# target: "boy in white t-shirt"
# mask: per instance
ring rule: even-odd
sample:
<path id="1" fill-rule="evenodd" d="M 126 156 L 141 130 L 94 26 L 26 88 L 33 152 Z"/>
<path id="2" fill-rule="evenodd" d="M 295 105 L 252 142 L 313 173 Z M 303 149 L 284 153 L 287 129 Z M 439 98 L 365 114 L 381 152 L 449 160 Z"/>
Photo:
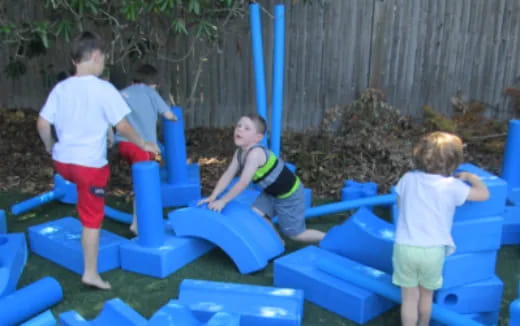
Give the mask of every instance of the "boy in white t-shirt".
<path id="1" fill-rule="evenodd" d="M 58 83 L 51 91 L 37 121 L 37 129 L 46 149 L 52 156 L 56 171 L 66 179 L 76 184 L 78 193 L 77 209 L 83 228 L 81 238 L 84 257 L 84 270 L 81 281 L 87 285 L 107 290 L 112 286 L 100 277 L 97 268 L 100 229 L 104 214 L 104 195 L 109 176 L 109 169 L 106 157 L 107 147 L 107 131 L 110 126 L 115 126 L 116 130 L 144 150 L 157 153 L 159 150 L 156 144 L 146 142 L 134 130 L 124 117 L 131 111 L 118 91 L 108 82 L 97 77 L 103 72 L 105 58 L 103 50 L 103 42 L 95 33 L 83 32 L 73 42 L 71 56 L 75 69 L 74 75 Z M 52 124 L 56 129 L 57 142 L 52 138 Z"/>
<path id="2" fill-rule="evenodd" d="M 452 253 L 455 247 L 451 234 L 451 230 L 455 208 L 463 204 L 466 200 L 477 201 L 486 201 L 489 197 L 488 189 L 476 175 L 466 172 L 459 173 L 456 177 L 452 176 L 455 170 L 463 162 L 463 145 L 461 139 L 455 135 L 444 132 L 434 132 L 424 136 L 415 144 L 412 155 L 416 170 L 408 172 L 402 176 L 396 187 L 399 208 L 393 257 L 393 283 L 401 287 L 402 300 L 401 315 L 403 326 L 429 326 L 432 306 L 433 291 L 442 286 L 442 272 L 445 256 Z M 469 182 L 469 186 L 464 181 Z"/>

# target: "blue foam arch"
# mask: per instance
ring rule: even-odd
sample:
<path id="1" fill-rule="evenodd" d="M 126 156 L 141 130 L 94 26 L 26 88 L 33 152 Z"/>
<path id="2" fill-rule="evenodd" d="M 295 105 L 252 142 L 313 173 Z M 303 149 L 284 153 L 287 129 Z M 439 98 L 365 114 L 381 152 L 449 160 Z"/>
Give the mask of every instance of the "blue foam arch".
<path id="1" fill-rule="evenodd" d="M 173 211 L 168 215 L 170 223 L 177 236 L 190 236 L 205 239 L 217 245 L 232 259 L 241 273 L 246 274 L 262 269 L 266 266 L 269 260 L 283 253 L 284 249 L 283 245 L 275 231 L 266 221 L 251 210 L 249 206 L 236 202 L 229 202 L 220 214 L 202 207 L 189 207 Z"/>

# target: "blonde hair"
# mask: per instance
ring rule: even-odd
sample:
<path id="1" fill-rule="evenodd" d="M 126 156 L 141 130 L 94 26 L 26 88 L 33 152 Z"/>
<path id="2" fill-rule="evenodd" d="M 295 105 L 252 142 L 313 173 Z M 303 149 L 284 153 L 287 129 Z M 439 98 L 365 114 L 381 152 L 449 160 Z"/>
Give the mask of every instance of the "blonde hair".
<path id="1" fill-rule="evenodd" d="M 457 136 L 450 133 L 437 131 L 422 136 L 418 142 L 414 146 L 412 153 L 413 161 L 416 168 L 427 173 L 438 174 L 446 176 L 450 176 L 463 161 L 463 144 L 461 139 Z"/>

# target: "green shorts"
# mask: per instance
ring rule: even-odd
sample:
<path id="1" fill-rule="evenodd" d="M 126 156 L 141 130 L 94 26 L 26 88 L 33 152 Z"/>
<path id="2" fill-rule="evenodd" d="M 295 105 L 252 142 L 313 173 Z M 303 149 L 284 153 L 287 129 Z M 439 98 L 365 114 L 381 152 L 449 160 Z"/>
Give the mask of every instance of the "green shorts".
<path id="1" fill-rule="evenodd" d="M 393 250 L 393 256 L 392 258 L 394 270 L 392 280 L 395 285 L 402 287 L 414 287 L 421 286 L 426 289 L 431 290 L 441 289 L 443 280 L 442 276 L 442 272 L 446 254 L 446 246 L 422 247 L 399 244 L 395 244 Z"/>

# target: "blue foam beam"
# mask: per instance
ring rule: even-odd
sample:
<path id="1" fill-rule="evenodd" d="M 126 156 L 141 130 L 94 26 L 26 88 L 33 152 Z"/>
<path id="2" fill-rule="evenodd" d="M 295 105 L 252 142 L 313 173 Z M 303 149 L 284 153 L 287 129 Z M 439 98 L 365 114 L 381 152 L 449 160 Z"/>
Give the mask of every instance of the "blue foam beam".
<path id="1" fill-rule="evenodd" d="M 110 218 L 116 221 L 127 224 L 131 224 L 132 220 L 133 219 L 132 214 L 126 213 L 106 205 L 105 204 L 104 210 L 105 216 Z"/>
<path id="2" fill-rule="evenodd" d="M 305 215 L 306 218 L 321 216 L 329 214 L 333 214 L 357 208 L 364 206 L 368 206 L 389 205 L 395 203 L 398 195 L 392 194 L 387 194 L 385 195 L 381 195 L 340 202 L 332 203 L 310 208 L 306 210 Z"/>
<path id="3" fill-rule="evenodd" d="M 60 188 L 38 195 L 34 197 L 21 202 L 12 206 L 11 211 L 13 215 L 19 215 L 24 213 L 34 208 L 49 202 L 60 198 L 66 194 Z"/>
<path id="4" fill-rule="evenodd" d="M 383 281 L 379 279 L 380 275 L 371 275 L 363 273 L 353 269 L 345 269 L 333 262 L 327 260 L 318 261 L 318 268 L 334 276 L 379 294 L 395 302 L 401 303 L 401 296 L 400 289 L 387 281 Z M 482 324 L 464 317 L 459 314 L 434 304 L 432 306 L 432 319 L 453 326 L 482 326 Z"/>

